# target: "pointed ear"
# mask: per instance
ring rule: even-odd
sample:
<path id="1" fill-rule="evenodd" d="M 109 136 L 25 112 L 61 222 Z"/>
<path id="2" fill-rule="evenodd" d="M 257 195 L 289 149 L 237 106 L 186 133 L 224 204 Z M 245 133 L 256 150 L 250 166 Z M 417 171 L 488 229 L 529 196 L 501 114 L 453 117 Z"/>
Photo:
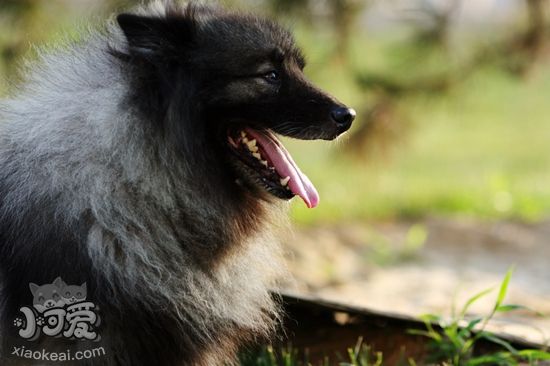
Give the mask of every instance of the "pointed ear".
<path id="1" fill-rule="evenodd" d="M 39 287 L 38 285 L 34 283 L 30 283 L 29 286 L 31 293 L 34 295 L 36 291 Z"/>
<path id="2" fill-rule="evenodd" d="M 185 18 L 181 17 L 177 18 L 164 18 L 143 16 L 123 13 L 117 16 L 117 21 L 127 40 L 130 53 L 134 56 L 139 56 L 150 59 L 156 56 L 167 56 L 179 51 L 178 50 L 189 37 L 189 30 L 188 23 Z"/>
<path id="3" fill-rule="evenodd" d="M 86 291 L 87 287 L 86 282 L 84 282 L 80 287 L 85 291 Z"/>
<path id="4" fill-rule="evenodd" d="M 65 283 L 64 282 L 61 278 L 62 277 L 57 277 L 53 282 L 53 284 L 59 288 L 61 288 L 65 287 Z"/>

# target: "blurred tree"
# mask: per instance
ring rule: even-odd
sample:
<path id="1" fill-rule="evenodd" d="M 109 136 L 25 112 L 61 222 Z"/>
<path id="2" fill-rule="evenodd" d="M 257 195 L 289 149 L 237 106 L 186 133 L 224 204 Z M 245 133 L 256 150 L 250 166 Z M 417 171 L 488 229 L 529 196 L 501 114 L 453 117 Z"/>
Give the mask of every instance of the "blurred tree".
<path id="1" fill-rule="evenodd" d="M 368 157 L 387 157 L 391 146 L 405 135 L 409 129 L 411 121 L 409 117 L 400 111 L 400 106 L 407 98 L 420 95 L 434 97 L 442 96 L 449 92 L 453 87 L 463 80 L 464 74 L 455 70 L 450 70 L 444 73 L 429 75 L 416 75 L 406 78 L 401 78 L 390 75 L 364 72 L 357 75 L 356 81 L 360 87 L 370 96 L 368 105 L 361 110 L 359 124 L 353 131 L 350 137 L 350 143 L 345 145 L 345 150 L 349 152 L 356 157 L 362 159 Z"/>
<path id="2" fill-rule="evenodd" d="M 332 27 L 332 31 L 335 36 L 335 47 L 333 55 L 336 60 L 346 62 L 348 55 L 350 39 L 357 24 L 357 20 L 364 11 L 367 5 L 374 0 L 324 0 L 320 1 L 316 0 L 267 0 L 270 8 L 275 14 L 289 14 L 294 16 L 309 24 L 320 20 L 315 19 L 315 9 L 321 8 L 327 10 L 329 19 L 321 18 L 321 22 L 328 22 Z"/>
<path id="3" fill-rule="evenodd" d="M 357 75 L 356 81 L 369 97 L 369 103 L 360 114 L 359 122 L 350 138 L 352 142 L 345 147 L 359 157 L 367 156 L 374 150 L 387 152 L 387 147 L 380 148 L 391 144 L 399 137 L 398 131 L 406 131 L 409 119 L 400 112 L 400 104 L 408 97 L 417 95 L 442 96 L 468 79 L 474 72 L 487 65 L 500 67 L 515 76 L 523 77 L 529 75 L 531 71 L 550 52 L 544 52 L 549 46 L 550 30 L 546 16 L 546 8 L 549 4 L 549 0 L 517 0 L 523 2 L 526 10 L 527 18 L 526 26 L 518 28 L 500 41 L 490 43 L 475 50 L 471 58 L 457 62 L 452 49 L 449 45 L 449 38 L 452 22 L 460 5 L 460 0 L 453 0 L 437 7 L 432 1 L 421 0 L 418 16 L 404 20 L 415 27 L 411 37 L 405 42 L 396 46 L 406 63 L 415 67 L 406 67 L 407 73 L 402 76 L 400 70 L 393 69 L 391 73 L 369 72 L 362 72 Z M 438 54 L 442 50 L 446 51 L 438 56 L 437 65 L 443 69 L 436 71 L 438 67 L 428 62 L 430 54 Z"/>
<path id="4" fill-rule="evenodd" d="M 382 94 L 377 94 L 368 105 L 359 110 L 360 122 L 358 126 L 354 128 L 345 147 L 345 151 L 358 160 L 370 159 L 389 158 L 390 154 L 390 148 L 405 135 L 404 129 L 410 125 L 408 116 L 399 111 L 398 105 L 398 101 Z"/>
<path id="5" fill-rule="evenodd" d="M 520 47 L 526 54 L 526 58 L 528 61 L 519 72 L 523 74 L 527 73 L 534 63 L 538 61 L 539 57 L 544 46 L 548 39 L 548 33 L 546 28 L 545 9 L 544 10 L 546 0 L 525 0 L 527 9 L 528 19 L 528 26 L 525 33 L 520 40 Z"/>
<path id="6" fill-rule="evenodd" d="M 422 0 L 417 10 L 418 16 L 406 20 L 414 26 L 415 30 L 415 34 L 413 37 L 414 42 L 423 47 L 437 47 L 444 50 L 448 50 L 450 33 L 452 23 L 456 16 L 461 4 L 461 0 L 451 0 L 444 4 L 436 5 L 433 1 Z"/>
<path id="7" fill-rule="evenodd" d="M 402 18 L 402 22 L 412 26 L 412 32 L 405 42 L 401 42 L 394 47 L 400 65 L 387 72 L 364 71 L 356 73 L 355 81 L 368 97 L 368 104 L 359 112 L 359 120 L 350 137 L 350 143 L 344 148 L 358 158 L 387 156 L 392 145 L 406 134 L 412 121 L 402 111 L 401 105 L 409 98 L 421 95 L 435 97 L 443 96 L 469 75 L 472 69 L 462 65 L 455 65 L 451 61 L 453 57 L 449 41 L 452 26 L 461 0 L 451 0 L 443 4 L 425 0 L 420 0 L 415 8 Z"/>
<path id="8" fill-rule="evenodd" d="M 368 0 L 328 0 L 331 11 L 331 15 L 334 26 L 334 31 L 336 38 L 335 59 L 346 62 L 348 55 L 350 39 L 352 33 L 357 24 L 357 20 L 367 6 L 371 2 Z"/>
<path id="9" fill-rule="evenodd" d="M 311 20 L 311 12 L 309 8 L 309 0 L 267 0 L 268 4 L 271 11 L 276 14 L 291 14 L 300 18 L 308 22 Z"/>
<path id="10" fill-rule="evenodd" d="M 477 50 L 475 55 L 469 63 L 469 68 L 474 69 L 486 65 L 495 65 L 510 73 L 511 75 L 522 78 L 529 76 L 536 65 L 540 63 L 545 55 L 544 49 L 548 47 L 550 38 L 546 13 L 546 8 L 548 5 L 548 0 L 521 0 L 524 4 L 527 16 L 527 23 L 523 28 L 519 28 L 510 35 Z"/>

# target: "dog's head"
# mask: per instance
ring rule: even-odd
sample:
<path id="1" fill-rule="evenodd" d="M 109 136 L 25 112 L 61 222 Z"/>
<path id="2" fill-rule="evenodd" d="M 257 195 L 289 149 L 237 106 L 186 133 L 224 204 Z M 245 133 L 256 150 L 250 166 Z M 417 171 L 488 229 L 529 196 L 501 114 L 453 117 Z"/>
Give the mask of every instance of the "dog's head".
<path id="1" fill-rule="evenodd" d="M 121 14 L 116 18 L 127 40 L 127 49 L 123 56 L 135 66 L 139 102 L 153 118 L 160 118 L 185 152 L 195 154 L 201 150 L 202 164 L 219 165 L 219 170 L 232 176 L 231 182 L 252 193 L 265 197 L 265 192 L 286 200 L 298 194 L 310 208 L 316 206 L 319 200 L 318 194 L 309 180 L 300 170 L 287 151 L 275 136 L 277 134 L 300 139 L 319 139 L 332 140 L 350 128 L 355 112 L 309 82 L 303 72 L 305 62 L 290 33 L 271 21 L 253 16 L 226 12 L 216 8 L 195 5 L 179 6 L 166 6 L 158 13 Z"/>

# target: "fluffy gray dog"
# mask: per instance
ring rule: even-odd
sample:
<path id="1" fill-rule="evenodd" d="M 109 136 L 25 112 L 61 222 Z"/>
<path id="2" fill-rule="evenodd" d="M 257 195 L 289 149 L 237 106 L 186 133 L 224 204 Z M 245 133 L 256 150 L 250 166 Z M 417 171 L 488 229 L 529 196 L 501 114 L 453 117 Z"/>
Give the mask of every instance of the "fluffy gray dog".
<path id="1" fill-rule="evenodd" d="M 0 102 L 0 331 L 2 339 L 1 365 L 43 365 L 54 359 L 67 358 L 65 365 L 137 366 L 210 365 L 232 364 L 240 346 L 271 334 L 278 319 L 278 308 L 269 292 L 283 266 L 272 228 L 278 222 L 287 200 L 298 194 L 310 208 L 320 201 L 315 189 L 274 134 L 303 139 L 333 139 L 349 128 L 356 113 L 312 85 L 303 75 L 304 59 L 288 32 L 267 19 L 228 12 L 216 7 L 156 1 L 133 13 L 121 14 L 102 31 L 92 32 L 85 41 L 46 53 L 27 71 L 28 81 L 10 98 Z"/>

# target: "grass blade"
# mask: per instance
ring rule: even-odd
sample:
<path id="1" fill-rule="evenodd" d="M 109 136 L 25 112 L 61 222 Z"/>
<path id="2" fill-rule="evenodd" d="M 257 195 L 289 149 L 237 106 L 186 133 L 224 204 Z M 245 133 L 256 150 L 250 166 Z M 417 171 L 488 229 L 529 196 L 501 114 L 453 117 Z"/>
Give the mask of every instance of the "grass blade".
<path id="1" fill-rule="evenodd" d="M 500 307 L 507 293 L 510 280 L 514 270 L 514 266 L 510 267 L 505 276 L 501 284 L 498 296 L 495 305 L 495 311 Z"/>
<path id="2" fill-rule="evenodd" d="M 527 349 L 529 350 L 524 350 L 518 351 L 518 356 L 528 359 L 530 361 L 535 361 L 550 360 L 550 353 L 545 351 L 532 349 Z"/>
<path id="3" fill-rule="evenodd" d="M 506 305 L 501 305 L 496 308 L 496 312 L 508 312 L 521 309 L 525 310 L 528 309 L 524 306 L 513 304 L 504 304 Z"/>
<path id="4" fill-rule="evenodd" d="M 489 288 L 482 291 L 478 293 L 472 297 L 466 302 L 461 311 L 460 317 L 462 318 L 466 315 L 467 311 L 471 305 L 481 298 L 485 296 L 494 290 L 494 286 L 493 288 Z"/>
<path id="5" fill-rule="evenodd" d="M 486 332 L 481 332 L 480 334 L 480 338 L 482 338 L 499 345 L 503 347 L 508 350 L 508 351 L 514 355 L 518 355 L 518 351 L 508 342 L 502 339 L 497 337 L 490 333 Z"/>

